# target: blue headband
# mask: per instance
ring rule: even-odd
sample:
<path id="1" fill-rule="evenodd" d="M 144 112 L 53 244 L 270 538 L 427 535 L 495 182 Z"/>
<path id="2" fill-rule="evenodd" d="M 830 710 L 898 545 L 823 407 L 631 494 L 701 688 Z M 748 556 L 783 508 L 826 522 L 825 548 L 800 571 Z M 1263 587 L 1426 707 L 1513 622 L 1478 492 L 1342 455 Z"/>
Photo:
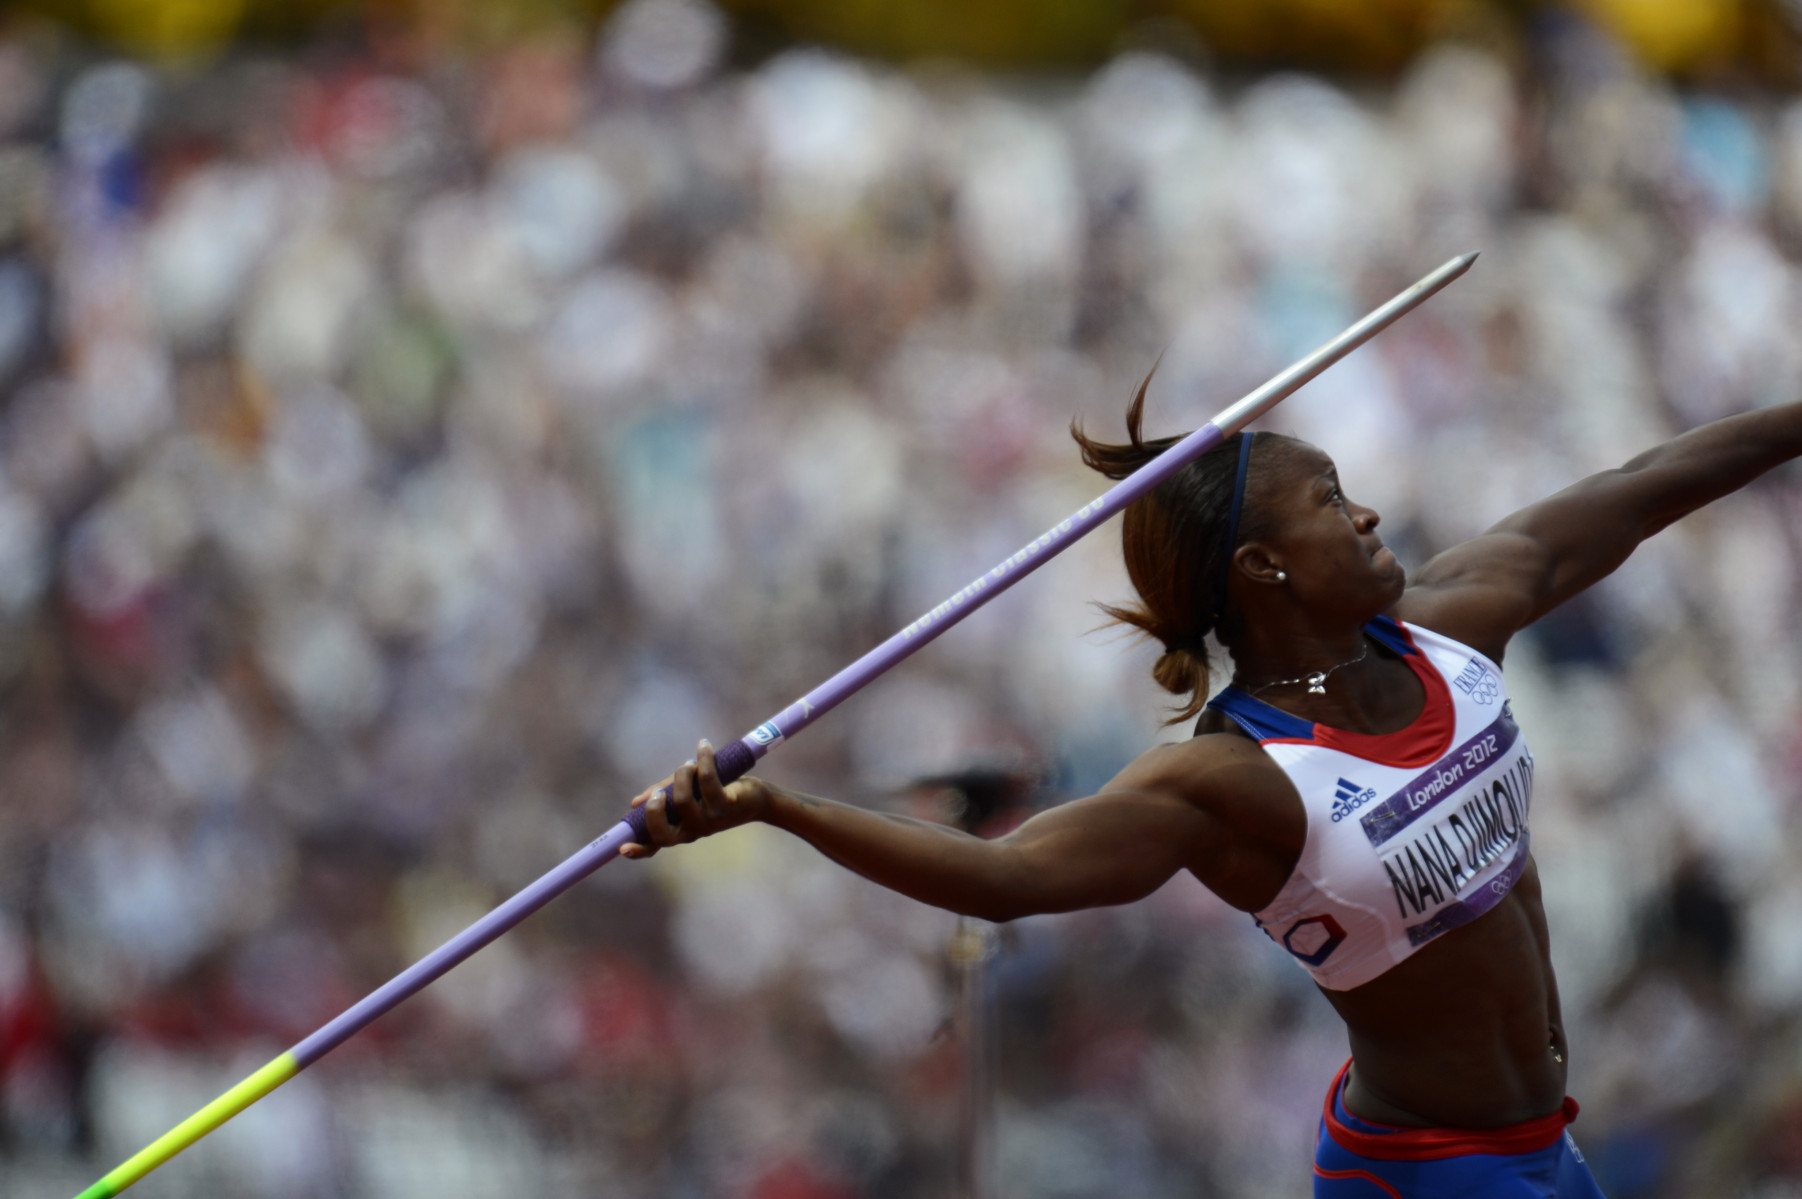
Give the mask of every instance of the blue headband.
<path id="1" fill-rule="evenodd" d="M 1227 587 L 1233 553 L 1236 547 L 1237 533 L 1243 501 L 1252 438 L 1252 434 L 1241 432 L 1238 459 L 1225 539 L 1222 547 L 1209 622 L 1211 628 L 1217 625 L 1227 601 Z"/>

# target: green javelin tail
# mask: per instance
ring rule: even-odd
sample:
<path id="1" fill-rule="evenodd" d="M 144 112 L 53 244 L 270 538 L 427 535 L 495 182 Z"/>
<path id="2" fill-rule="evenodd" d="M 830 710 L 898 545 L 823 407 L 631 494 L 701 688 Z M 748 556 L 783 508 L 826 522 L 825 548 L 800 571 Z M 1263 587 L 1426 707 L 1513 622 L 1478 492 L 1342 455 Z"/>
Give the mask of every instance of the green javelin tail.
<path id="1" fill-rule="evenodd" d="M 172 1157 L 296 1075 L 301 1067 L 294 1054 L 287 1051 L 221 1095 L 81 1193 L 76 1199 L 111 1199 Z"/>

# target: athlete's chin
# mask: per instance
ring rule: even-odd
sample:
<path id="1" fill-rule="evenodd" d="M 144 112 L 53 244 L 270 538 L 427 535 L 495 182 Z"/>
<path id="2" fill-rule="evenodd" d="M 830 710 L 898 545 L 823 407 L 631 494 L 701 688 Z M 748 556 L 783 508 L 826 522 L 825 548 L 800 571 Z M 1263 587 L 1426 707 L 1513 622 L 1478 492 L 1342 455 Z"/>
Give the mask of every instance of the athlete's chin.
<path id="1" fill-rule="evenodd" d="M 1393 586 L 1397 589 L 1398 593 L 1406 587 L 1407 577 L 1405 567 L 1386 547 L 1378 556 L 1387 555 L 1387 564 L 1393 580 Z"/>
<path id="2" fill-rule="evenodd" d="M 1399 600 L 1406 588 L 1407 580 L 1405 569 L 1393 553 L 1386 547 L 1382 547 L 1372 558 L 1372 564 L 1376 569 L 1390 595 L 1390 603 Z"/>

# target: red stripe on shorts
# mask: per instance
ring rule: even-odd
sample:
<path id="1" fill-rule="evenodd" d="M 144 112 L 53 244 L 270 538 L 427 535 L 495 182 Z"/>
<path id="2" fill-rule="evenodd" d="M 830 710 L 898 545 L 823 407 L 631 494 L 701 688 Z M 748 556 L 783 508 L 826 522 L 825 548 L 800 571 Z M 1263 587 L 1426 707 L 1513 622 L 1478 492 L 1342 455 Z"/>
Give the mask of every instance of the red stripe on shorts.
<path id="1" fill-rule="evenodd" d="M 1335 1102 L 1352 1063 L 1348 1060 L 1327 1092 L 1324 1108 L 1325 1125 L 1333 1141 L 1351 1153 L 1375 1160 L 1432 1160 L 1476 1154 L 1511 1156 L 1541 1151 L 1557 1141 L 1567 1125 L 1575 1121 L 1579 1109 L 1575 1100 L 1567 1096 L 1559 1109 L 1545 1116 L 1497 1129 L 1419 1128 L 1377 1125 L 1390 1130 L 1380 1134 L 1364 1133 L 1348 1126 L 1335 1115 Z"/>

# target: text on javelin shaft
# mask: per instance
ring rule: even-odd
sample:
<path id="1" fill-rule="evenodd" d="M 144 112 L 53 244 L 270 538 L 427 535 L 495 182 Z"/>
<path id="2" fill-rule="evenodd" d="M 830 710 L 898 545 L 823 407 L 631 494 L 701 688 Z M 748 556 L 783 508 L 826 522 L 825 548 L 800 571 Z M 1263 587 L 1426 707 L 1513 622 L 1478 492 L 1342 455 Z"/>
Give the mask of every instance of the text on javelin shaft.
<path id="1" fill-rule="evenodd" d="M 1079 524 L 1084 524 L 1100 509 L 1101 500 L 1097 499 L 1066 519 L 904 628 L 900 635 L 905 640 L 911 639 L 942 620 L 948 615 L 988 589 L 992 583 L 998 583 L 1022 565 L 1065 537 Z"/>

